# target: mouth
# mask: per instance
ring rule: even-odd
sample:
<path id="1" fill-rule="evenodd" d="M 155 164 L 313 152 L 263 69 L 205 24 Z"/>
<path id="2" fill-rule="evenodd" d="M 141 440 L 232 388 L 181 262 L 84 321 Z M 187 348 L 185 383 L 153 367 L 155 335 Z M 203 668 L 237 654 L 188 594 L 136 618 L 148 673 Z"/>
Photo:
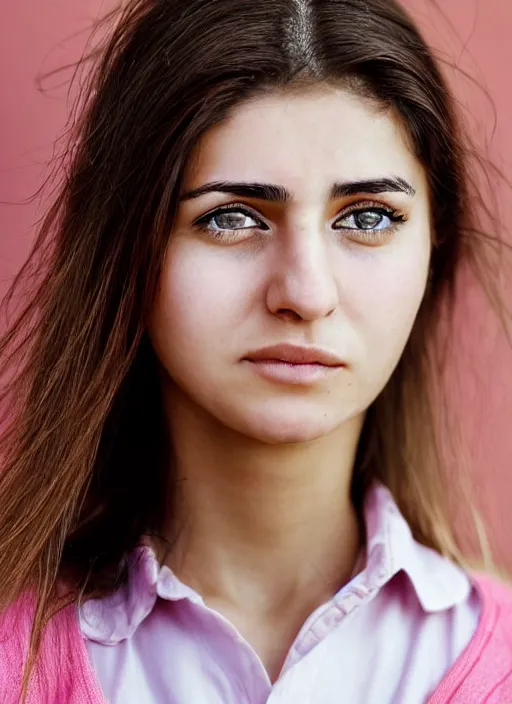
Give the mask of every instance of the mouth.
<path id="1" fill-rule="evenodd" d="M 331 351 L 316 347 L 306 347 L 287 344 L 278 345 L 262 348 L 246 355 L 242 360 L 251 364 L 254 370 L 264 377 L 273 381 L 291 384 L 310 384 L 325 379 L 346 366 L 343 360 L 337 355 Z"/>
<path id="2" fill-rule="evenodd" d="M 244 359 L 255 362 L 280 362 L 293 365 L 317 365 L 329 367 L 341 367 L 346 365 L 342 359 L 332 352 L 316 347 L 305 347 L 288 344 L 281 344 L 273 346 L 262 348 L 256 351 L 249 353 Z"/>

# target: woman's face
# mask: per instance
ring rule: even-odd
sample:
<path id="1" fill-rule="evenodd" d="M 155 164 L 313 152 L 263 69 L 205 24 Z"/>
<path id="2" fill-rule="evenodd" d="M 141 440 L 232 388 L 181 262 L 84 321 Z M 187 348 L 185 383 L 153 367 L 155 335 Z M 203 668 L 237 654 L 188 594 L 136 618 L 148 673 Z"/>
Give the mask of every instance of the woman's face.
<path id="1" fill-rule="evenodd" d="M 293 95 L 287 94 L 259 97 L 238 107 L 227 121 L 211 129 L 199 143 L 185 175 L 177 221 L 171 237 L 149 329 L 151 340 L 177 399 L 185 399 L 201 415 L 252 438 L 269 443 L 309 441 L 327 434 L 364 412 L 385 386 L 403 351 L 425 290 L 430 256 L 430 230 L 427 186 L 424 171 L 409 149 L 392 114 L 377 111 L 370 103 L 343 90 L 325 88 Z"/>

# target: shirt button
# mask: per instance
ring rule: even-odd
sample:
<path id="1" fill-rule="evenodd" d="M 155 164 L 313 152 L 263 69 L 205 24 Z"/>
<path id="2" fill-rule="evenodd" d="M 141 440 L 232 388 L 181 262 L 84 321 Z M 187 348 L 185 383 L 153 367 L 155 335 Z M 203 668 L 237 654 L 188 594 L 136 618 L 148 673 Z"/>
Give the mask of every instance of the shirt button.
<path id="1" fill-rule="evenodd" d="M 338 623 L 342 616 L 342 614 L 339 609 L 335 609 L 330 611 L 325 617 L 323 623 L 324 623 L 324 627 L 328 630 L 332 628 Z"/>
<path id="2" fill-rule="evenodd" d="M 356 606 L 358 602 L 358 599 L 353 595 L 349 595 L 343 599 L 342 602 L 342 606 L 346 614 L 350 613 Z"/>
<path id="3" fill-rule="evenodd" d="M 309 631 L 298 645 L 297 650 L 301 655 L 305 655 L 313 646 L 317 640 L 317 638 L 313 632 Z"/>

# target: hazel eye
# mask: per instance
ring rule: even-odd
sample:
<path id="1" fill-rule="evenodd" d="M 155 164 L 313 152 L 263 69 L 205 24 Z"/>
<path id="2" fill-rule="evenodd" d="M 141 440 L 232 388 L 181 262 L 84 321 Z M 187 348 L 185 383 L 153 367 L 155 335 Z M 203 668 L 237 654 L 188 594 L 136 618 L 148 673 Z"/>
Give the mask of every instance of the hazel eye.
<path id="1" fill-rule="evenodd" d="M 345 234 L 345 238 L 353 242 L 369 246 L 379 246 L 384 244 L 392 238 L 396 230 L 406 219 L 403 215 L 392 209 L 370 204 L 359 204 L 358 208 L 352 208 L 336 221 L 333 227 L 337 231 Z"/>
<path id="2" fill-rule="evenodd" d="M 202 232 L 218 241 L 229 243 L 235 243 L 252 235 L 255 230 L 262 230 L 267 231 L 271 228 L 267 225 L 254 214 L 243 206 L 236 204 L 232 204 L 215 209 L 196 220 L 193 225 Z"/>
<path id="3" fill-rule="evenodd" d="M 212 215 L 209 221 L 205 224 L 213 230 L 236 230 L 253 228 L 258 226 L 257 221 L 251 216 L 239 210 L 234 210 L 230 211 L 220 212 Z M 247 220 L 252 221 L 251 223 L 247 224 Z"/>
<path id="4" fill-rule="evenodd" d="M 403 220 L 403 218 L 392 211 L 388 211 L 381 208 L 373 208 L 353 211 L 340 220 L 338 220 L 336 229 L 361 230 L 367 231 L 376 230 L 384 230 L 393 227 L 395 223 Z"/>

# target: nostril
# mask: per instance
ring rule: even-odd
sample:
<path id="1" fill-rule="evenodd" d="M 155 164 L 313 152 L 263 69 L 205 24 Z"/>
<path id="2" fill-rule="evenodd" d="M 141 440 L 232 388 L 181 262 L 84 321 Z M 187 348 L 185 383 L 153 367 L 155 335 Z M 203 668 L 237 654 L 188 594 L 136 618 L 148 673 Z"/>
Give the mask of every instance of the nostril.
<path id="1" fill-rule="evenodd" d="M 300 314 L 291 309 L 281 308 L 276 311 L 276 315 L 287 320 L 294 321 L 299 321 L 303 319 Z"/>

